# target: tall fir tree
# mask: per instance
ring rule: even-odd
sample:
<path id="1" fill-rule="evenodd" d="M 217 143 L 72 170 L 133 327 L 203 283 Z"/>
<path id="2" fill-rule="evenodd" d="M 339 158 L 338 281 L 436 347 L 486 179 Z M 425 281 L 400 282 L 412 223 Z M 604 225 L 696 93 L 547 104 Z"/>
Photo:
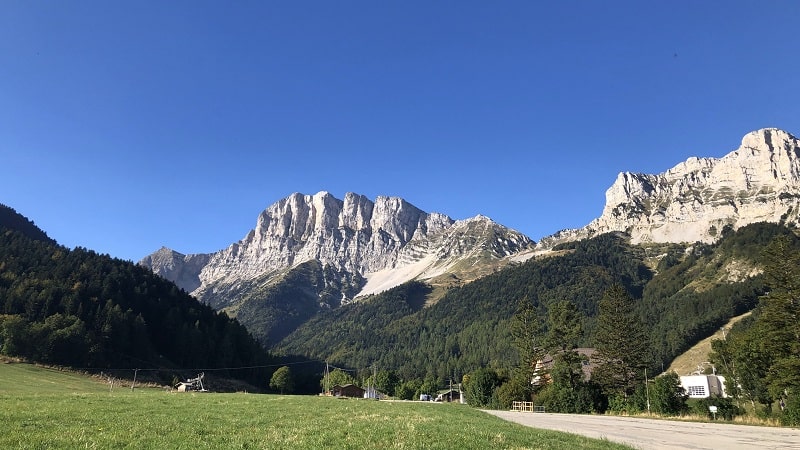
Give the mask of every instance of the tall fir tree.
<path id="1" fill-rule="evenodd" d="M 634 392 L 638 383 L 644 382 L 643 371 L 646 366 L 649 353 L 649 340 L 643 322 L 636 316 L 634 300 L 622 285 L 616 283 L 607 290 L 598 305 L 599 309 L 595 334 L 595 345 L 596 351 L 593 356 L 596 367 L 591 378 L 598 383 L 609 396 L 620 395 L 626 398 Z"/>
<path id="2" fill-rule="evenodd" d="M 520 360 L 519 369 L 522 376 L 530 380 L 535 376 L 536 364 L 545 356 L 544 338 L 542 322 L 533 303 L 526 297 L 519 299 L 517 306 L 516 311 L 511 320 L 511 334 L 518 351 Z"/>
<path id="3" fill-rule="evenodd" d="M 582 336 L 583 329 L 582 324 L 582 314 L 572 302 L 564 300 L 550 305 L 548 312 L 548 328 L 545 340 L 545 344 L 549 352 L 554 355 L 557 352 L 564 352 L 576 348 Z"/>

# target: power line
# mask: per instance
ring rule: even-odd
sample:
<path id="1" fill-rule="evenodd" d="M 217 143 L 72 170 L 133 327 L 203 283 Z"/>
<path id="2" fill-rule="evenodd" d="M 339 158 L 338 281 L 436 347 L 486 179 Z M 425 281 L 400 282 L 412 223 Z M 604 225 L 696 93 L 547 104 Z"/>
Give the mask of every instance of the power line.
<path id="1" fill-rule="evenodd" d="M 121 368 L 95 367 L 72 368 L 72 370 L 91 371 L 95 371 L 99 370 L 106 371 L 215 371 L 240 370 L 264 368 L 316 363 L 324 363 L 324 360 L 307 360 L 305 361 L 290 362 L 271 364 L 247 366 L 228 367 L 206 368 L 174 368 L 170 367 L 150 368 L 135 368 L 131 367 Z M 340 370 L 355 372 L 355 370 L 341 369 Z"/>

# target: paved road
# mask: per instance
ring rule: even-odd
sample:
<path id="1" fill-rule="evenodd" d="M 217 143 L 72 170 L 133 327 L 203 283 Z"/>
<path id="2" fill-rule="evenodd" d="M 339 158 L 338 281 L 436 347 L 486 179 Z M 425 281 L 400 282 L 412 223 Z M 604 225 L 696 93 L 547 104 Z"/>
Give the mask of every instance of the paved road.
<path id="1" fill-rule="evenodd" d="M 738 425 L 714 423 L 703 423 L 623 417 L 499 411 L 486 411 L 487 413 L 528 426 L 574 433 L 594 438 L 603 438 L 616 442 L 627 444 L 641 450 L 684 449 L 800 449 L 800 429 Z"/>

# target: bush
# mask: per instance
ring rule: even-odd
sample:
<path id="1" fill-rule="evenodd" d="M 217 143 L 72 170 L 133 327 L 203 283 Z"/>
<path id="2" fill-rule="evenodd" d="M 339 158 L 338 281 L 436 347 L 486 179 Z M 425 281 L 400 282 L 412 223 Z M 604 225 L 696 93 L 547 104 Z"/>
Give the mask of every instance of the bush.
<path id="1" fill-rule="evenodd" d="M 593 383 L 588 383 L 580 382 L 573 388 L 554 384 L 550 384 L 543 388 L 536 397 L 538 405 L 544 406 L 547 412 L 568 413 L 584 414 L 593 413 L 601 413 L 605 411 L 607 406 L 605 399 L 599 386 Z"/>
<path id="2" fill-rule="evenodd" d="M 531 395 L 531 391 L 529 382 L 526 376 L 520 373 L 508 380 L 497 388 L 495 392 L 495 402 L 498 409 L 510 409 L 514 401 L 530 401 Z"/>
<path id="3" fill-rule="evenodd" d="M 693 413 L 701 416 L 705 416 L 710 419 L 721 419 L 729 421 L 742 414 L 738 407 L 733 402 L 731 398 L 713 397 L 708 398 L 693 400 L 688 403 Z M 711 406 L 717 406 L 717 411 L 716 416 L 710 412 L 709 407 Z"/>
<path id="4" fill-rule="evenodd" d="M 679 415 L 683 413 L 687 410 L 687 406 L 686 402 L 688 397 L 680 383 L 680 378 L 675 372 L 671 372 L 656 378 L 650 391 L 651 407 L 652 411 L 663 415 Z"/>
<path id="5" fill-rule="evenodd" d="M 795 427 L 800 425 L 800 398 L 796 395 L 792 395 L 785 402 L 785 406 L 781 418 L 782 425 Z"/>
<path id="6" fill-rule="evenodd" d="M 499 379 L 497 373 L 493 370 L 486 368 L 481 368 L 472 372 L 467 379 L 465 386 L 465 393 L 467 397 L 467 403 L 472 406 L 479 407 L 491 407 L 495 388 L 499 385 Z"/>
<path id="7" fill-rule="evenodd" d="M 422 381 L 418 379 L 412 379 L 399 384 L 395 388 L 395 397 L 404 400 L 415 400 L 419 398 L 414 398 L 417 392 L 420 388 L 422 384 Z"/>

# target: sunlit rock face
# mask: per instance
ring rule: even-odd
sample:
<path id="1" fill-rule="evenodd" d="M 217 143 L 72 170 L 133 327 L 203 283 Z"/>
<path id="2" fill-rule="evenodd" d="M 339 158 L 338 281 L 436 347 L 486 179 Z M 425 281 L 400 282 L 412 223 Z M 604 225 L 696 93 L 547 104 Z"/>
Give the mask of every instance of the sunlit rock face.
<path id="1" fill-rule="evenodd" d="M 522 234 L 498 224 L 483 216 L 457 221 L 438 213 L 427 213 L 399 197 L 378 197 L 374 202 L 362 195 L 348 193 L 341 201 L 325 191 L 313 195 L 293 194 L 271 205 L 259 215 L 255 227 L 241 240 L 213 254 L 184 256 L 163 248 L 140 262 L 166 278 L 179 282 L 189 279 L 198 280 L 199 284 L 179 284 L 202 300 L 219 305 L 230 304 L 232 299 L 228 301 L 210 300 L 236 285 L 256 280 L 265 284 L 272 273 L 277 275 L 304 262 L 315 260 L 339 273 L 357 274 L 367 280 L 373 274 L 380 274 L 381 283 L 373 283 L 369 293 L 389 288 L 413 279 L 433 277 L 466 260 L 502 259 L 533 248 L 535 243 Z M 190 257 L 205 263 L 189 267 L 180 263 Z M 176 277 L 176 273 L 184 274 L 182 278 Z M 173 253 L 180 256 L 167 257 Z"/>
<path id="2" fill-rule="evenodd" d="M 756 222 L 797 222 L 800 196 L 800 149 L 797 138 L 782 130 L 771 128 L 752 132 L 743 137 L 741 147 L 721 158 L 689 158 L 666 172 L 656 175 L 622 172 L 606 193 L 606 203 L 602 215 L 581 229 L 564 230 L 540 241 L 539 247 L 550 247 L 559 242 L 584 238 L 611 231 L 619 231 L 629 233 L 633 243 L 652 242 L 711 242 L 718 238 L 726 225 L 734 229 Z"/>

